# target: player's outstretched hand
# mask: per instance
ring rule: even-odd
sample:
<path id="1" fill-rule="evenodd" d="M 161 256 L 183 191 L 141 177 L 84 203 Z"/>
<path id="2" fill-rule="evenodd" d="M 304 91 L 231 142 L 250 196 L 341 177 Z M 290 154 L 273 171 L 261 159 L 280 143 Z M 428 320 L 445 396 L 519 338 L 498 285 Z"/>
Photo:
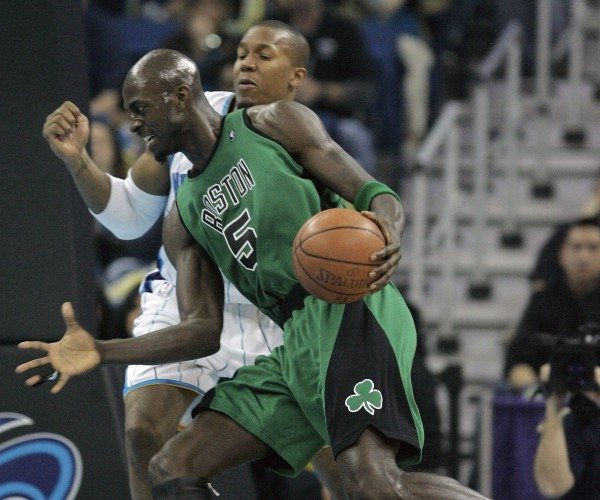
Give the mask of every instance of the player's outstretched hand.
<path id="1" fill-rule="evenodd" d="M 401 258 L 399 237 L 391 230 L 388 221 L 371 211 L 362 211 L 361 214 L 368 218 L 377 224 L 381 231 L 386 241 L 386 246 L 371 256 L 371 261 L 382 264 L 374 269 L 370 272 L 370 277 L 373 281 L 370 286 L 371 293 L 374 293 L 382 289 L 392 278 L 393 274 L 397 267 Z"/>
<path id="2" fill-rule="evenodd" d="M 48 343 L 40 341 L 27 341 L 19 343 L 18 347 L 24 349 L 34 349 L 46 351 L 46 356 L 31 360 L 16 367 L 16 373 L 24 373 L 31 369 L 50 364 L 58 374 L 58 380 L 51 390 L 52 393 L 58 393 L 66 384 L 72 376 L 82 374 L 92 370 L 100 364 L 100 355 L 93 336 L 80 326 L 75 318 L 72 303 L 67 302 L 62 305 L 61 311 L 66 327 L 66 331 L 60 342 Z M 26 385 L 34 386 L 43 381 L 41 375 L 34 375 L 26 380 Z"/>

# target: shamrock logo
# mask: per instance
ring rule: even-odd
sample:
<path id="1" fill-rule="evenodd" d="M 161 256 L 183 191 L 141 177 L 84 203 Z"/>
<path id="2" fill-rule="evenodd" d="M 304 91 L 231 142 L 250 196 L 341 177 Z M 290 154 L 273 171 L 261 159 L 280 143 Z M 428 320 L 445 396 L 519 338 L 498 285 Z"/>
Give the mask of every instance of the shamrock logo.
<path id="1" fill-rule="evenodd" d="M 373 415 L 375 409 L 381 409 L 383 400 L 382 394 L 379 390 L 375 389 L 373 381 L 369 379 L 365 379 L 362 381 L 357 383 L 354 387 L 354 393 L 346 398 L 345 403 L 350 412 L 356 412 L 363 408 L 370 414 Z"/>

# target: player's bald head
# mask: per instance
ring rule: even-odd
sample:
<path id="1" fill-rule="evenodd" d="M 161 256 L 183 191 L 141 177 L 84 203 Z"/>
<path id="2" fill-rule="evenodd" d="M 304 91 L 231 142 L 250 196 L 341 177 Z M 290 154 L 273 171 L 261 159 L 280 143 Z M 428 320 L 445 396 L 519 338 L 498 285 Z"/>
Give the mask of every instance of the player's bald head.
<path id="1" fill-rule="evenodd" d="M 196 65 L 191 59 L 177 51 L 166 49 L 157 49 L 148 53 L 136 62 L 127 74 L 124 84 L 124 88 L 134 88 L 140 90 L 154 89 L 160 92 L 168 92 L 180 85 L 187 85 L 195 96 L 201 89 L 200 75 Z"/>

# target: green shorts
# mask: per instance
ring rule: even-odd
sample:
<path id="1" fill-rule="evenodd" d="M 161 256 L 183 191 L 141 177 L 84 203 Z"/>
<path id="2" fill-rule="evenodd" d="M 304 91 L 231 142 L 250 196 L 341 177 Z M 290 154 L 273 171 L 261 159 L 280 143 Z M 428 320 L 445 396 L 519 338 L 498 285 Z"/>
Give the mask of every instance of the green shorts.
<path id="1" fill-rule="evenodd" d="M 329 304 L 308 295 L 304 300 L 304 307 L 294 310 L 284 326 L 284 345 L 277 348 L 268 356 L 259 356 L 254 365 L 240 368 L 233 379 L 220 382 L 201 404 L 201 408 L 207 408 L 224 413 L 269 446 L 275 454 L 268 462 L 275 471 L 286 475 L 297 475 L 325 443 L 331 445 L 334 456 L 353 445 L 366 427 L 374 427 L 387 436 L 404 443 L 402 455 L 397 457 L 400 467 L 419 462 L 423 443 L 423 428 L 413 395 L 410 374 L 416 343 L 416 334 L 412 318 L 404 301 L 393 285 L 388 285 L 378 293 L 351 304 Z"/>

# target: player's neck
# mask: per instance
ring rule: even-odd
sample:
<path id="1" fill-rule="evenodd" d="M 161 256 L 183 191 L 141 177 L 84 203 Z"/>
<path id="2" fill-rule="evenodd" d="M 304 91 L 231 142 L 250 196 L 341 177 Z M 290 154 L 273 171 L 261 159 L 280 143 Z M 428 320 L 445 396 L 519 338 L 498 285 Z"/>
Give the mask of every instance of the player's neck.
<path id="1" fill-rule="evenodd" d="M 196 170 L 203 170 L 213 153 L 216 144 L 220 136 L 222 122 L 223 118 L 216 113 L 202 116 L 200 114 L 197 121 L 189 130 L 189 138 L 188 145 L 183 152 L 193 164 Z"/>

